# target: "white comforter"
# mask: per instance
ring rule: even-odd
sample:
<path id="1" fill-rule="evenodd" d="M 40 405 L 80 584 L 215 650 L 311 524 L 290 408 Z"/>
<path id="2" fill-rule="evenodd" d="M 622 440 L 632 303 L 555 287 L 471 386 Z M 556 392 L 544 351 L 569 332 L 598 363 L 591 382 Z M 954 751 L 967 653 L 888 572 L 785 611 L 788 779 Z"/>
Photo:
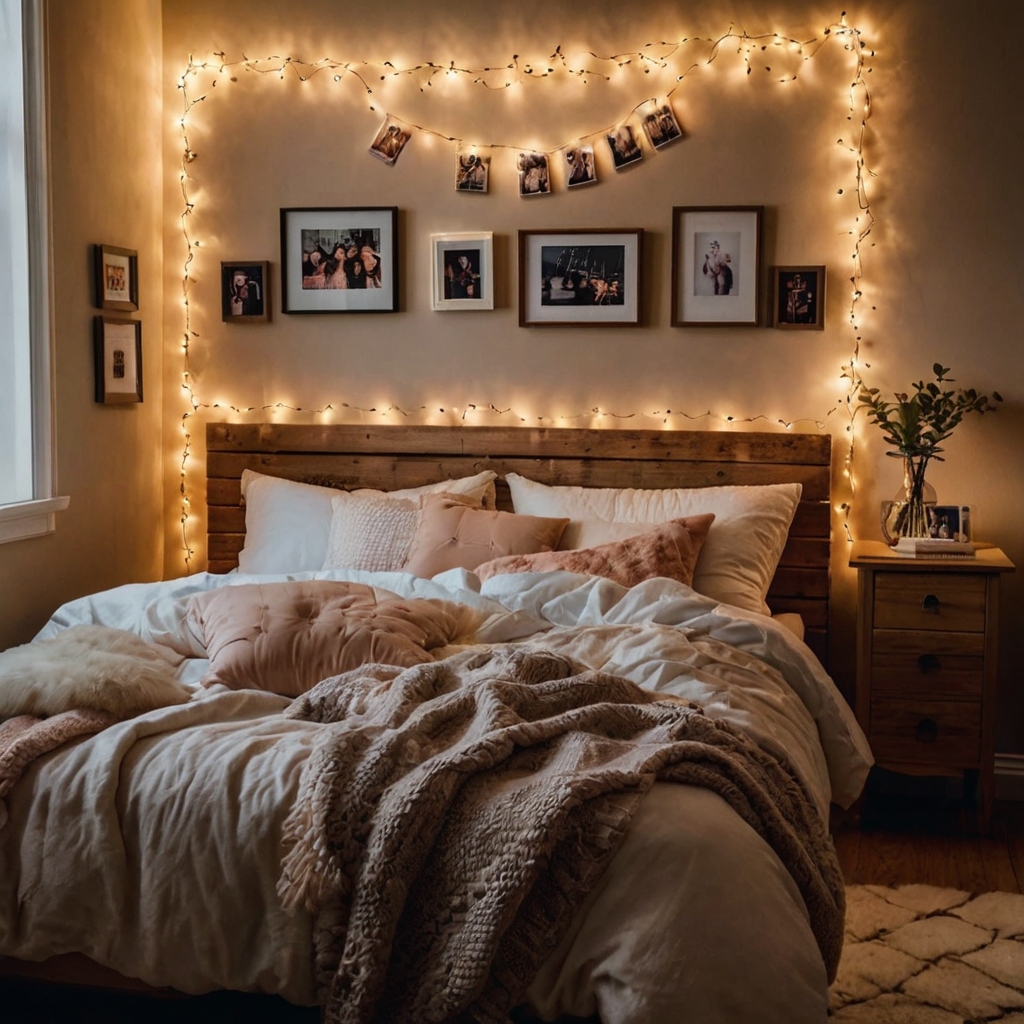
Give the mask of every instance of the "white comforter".
<path id="1" fill-rule="evenodd" d="M 282 855 L 281 830 L 318 725 L 280 717 L 287 699 L 261 692 L 197 688 L 194 701 L 121 723 L 36 762 L 9 796 L 10 823 L 0 835 L 0 954 L 32 960 L 77 951 L 126 975 L 196 993 L 222 988 L 276 992 L 297 1003 L 313 1003 L 310 918 L 282 910 L 274 893 Z M 600 1014 L 605 1024 L 824 1020 L 827 1001 L 825 974 L 797 888 L 770 848 L 716 794 L 683 786 L 659 783 L 643 803 L 623 846 L 528 992 L 543 1016 Z M 693 699 L 791 761 L 821 810 L 856 799 L 871 762 L 870 750 L 847 705 L 806 647 L 769 619 L 721 606 L 681 585 L 658 578 L 628 590 L 606 580 L 561 572 L 500 576 L 483 583 L 461 569 L 427 581 L 401 574 L 319 573 L 298 577 L 365 581 L 403 595 L 465 601 L 489 614 L 476 640 L 501 643 L 535 635 L 587 665 L 623 675 L 643 686 Z M 93 622 L 127 629 L 179 652 L 181 679 L 196 685 L 206 669 L 205 652 L 185 622 L 186 598 L 195 592 L 259 580 L 297 578 L 199 575 L 184 580 L 124 587 L 70 603 L 58 611 L 39 638 L 75 624 Z"/>

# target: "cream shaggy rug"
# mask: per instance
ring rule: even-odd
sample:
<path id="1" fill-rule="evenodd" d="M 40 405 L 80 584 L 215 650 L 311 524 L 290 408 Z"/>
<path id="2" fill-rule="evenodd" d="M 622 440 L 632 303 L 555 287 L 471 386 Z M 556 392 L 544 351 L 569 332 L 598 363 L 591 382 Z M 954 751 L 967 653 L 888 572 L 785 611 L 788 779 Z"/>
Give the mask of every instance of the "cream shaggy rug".
<path id="1" fill-rule="evenodd" d="M 877 886 L 848 886 L 845 943 L 838 974 L 830 994 L 830 1020 L 838 1024 L 979 1024 L 990 1021 L 1024 1024 L 1024 895 L 994 892 L 974 896 L 962 891 L 910 884 L 895 889 Z"/>

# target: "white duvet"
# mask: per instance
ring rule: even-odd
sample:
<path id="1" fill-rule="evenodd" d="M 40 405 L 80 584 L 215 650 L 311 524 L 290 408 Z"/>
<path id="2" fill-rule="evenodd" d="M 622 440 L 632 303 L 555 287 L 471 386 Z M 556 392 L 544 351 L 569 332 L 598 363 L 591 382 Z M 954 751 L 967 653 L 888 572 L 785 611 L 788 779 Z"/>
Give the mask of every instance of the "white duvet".
<path id="1" fill-rule="evenodd" d="M 287 577 L 201 575 L 164 583 L 126 586 L 64 605 L 39 636 L 89 622 L 124 628 L 174 649 L 182 658 L 179 676 L 197 687 L 192 703 L 150 712 L 36 761 L 8 797 L 10 822 L 0 835 L 0 954 L 33 960 L 74 951 L 143 981 L 195 993 L 221 988 L 278 993 L 296 1003 L 314 1003 L 310 917 L 281 909 L 275 891 L 282 856 L 281 827 L 295 797 L 302 768 L 320 725 L 280 717 L 287 699 L 261 692 L 199 689 L 206 653 L 185 622 L 187 596 L 216 587 L 291 577 L 364 581 L 403 595 L 463 601 L 488 614 L 476 641 L 507 642 L 544 633 L 544 642 L 589 666 L 620 674 L 647 688 L 692 699 L 790 761 L 825 816 L 830 799 L 847 806 L 859 793 L 872 758 L 865 739 L 836 688 L 805 645 L 769 619 L 722 606 L 677 583 L 658 578 L 628 590 L 607 580 L 561 572 L 498 576 L 481 585 L 473 574 L 458 570 L 428 581 L 405 575 L 329 572 Z M 718 796 L 698 788 L 658 783 L 640 807 L 622 847 L 527 994 L 544 1018 L 599 1013 L 604 1024 L 650 1024 L 823 1021 L 827 1005 L 826 976 L 797 887 L 770 848 Z"/>

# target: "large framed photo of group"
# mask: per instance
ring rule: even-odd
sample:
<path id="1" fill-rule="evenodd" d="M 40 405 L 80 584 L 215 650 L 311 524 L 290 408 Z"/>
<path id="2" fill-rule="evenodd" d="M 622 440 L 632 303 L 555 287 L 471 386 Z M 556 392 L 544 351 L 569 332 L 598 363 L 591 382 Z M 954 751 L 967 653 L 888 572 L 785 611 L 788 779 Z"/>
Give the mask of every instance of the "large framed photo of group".
<path id="1" fill-rule="evenodd" d="M 596 327 L 637 326 L 641 323 L 643 283 L 643 229 L 580 229 L 560 231 L 519 230 L 519 326 L 551 325 Z"/>
<path id="2" fill-rule="evenodd" d="M 397 207 L 353 207 L 349 208 L 281 208 L 281 257 L 282 313 L 297 313 L 395 312 L 398 308 L 398 229 Z"/>
<path id="3" fill-rule="evenodd" d="M 494 306 L 493 254 L 492 232 L 457 232 L 431 235 L 432 289 L 432 309 L 442 311 L 493 310 Z"/>
<path id="4" fill-rule="evenodd" d="M 672 278 L 672 326 L 758 326 L 760 322 L 761 298 L 761 243 L 763 206 L 724 207 L 673 207 Z"/>

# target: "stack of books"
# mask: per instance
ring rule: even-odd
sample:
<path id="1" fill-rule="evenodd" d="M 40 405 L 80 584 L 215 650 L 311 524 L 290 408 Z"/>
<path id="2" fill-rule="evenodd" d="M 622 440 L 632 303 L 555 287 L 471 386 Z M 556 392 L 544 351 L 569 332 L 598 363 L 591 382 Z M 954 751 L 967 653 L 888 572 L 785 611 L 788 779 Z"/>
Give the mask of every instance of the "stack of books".
<path id="1" fill-rule="evenodd" d="M 974 545 L 969 541 L 960 541 L 948 539 L 900 537 L 892 549 L 895 553 L 901 556 L 933 559 L 938 558 L 973 558 L 975 554 Z"/>

